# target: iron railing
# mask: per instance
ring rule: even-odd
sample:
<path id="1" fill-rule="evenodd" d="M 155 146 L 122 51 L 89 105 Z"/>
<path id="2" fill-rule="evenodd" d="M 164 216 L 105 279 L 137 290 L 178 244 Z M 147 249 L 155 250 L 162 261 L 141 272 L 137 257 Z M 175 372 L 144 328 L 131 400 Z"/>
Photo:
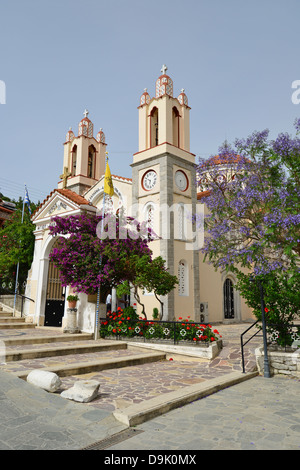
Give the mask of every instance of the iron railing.
<path id="1" fill-rule="evenodd" d="M 34 300 L 22 294 L 2 294 L 4 293 L 0 294 L 0 302 L 9 307 L 12 308 L 14 307 L 17 311 L 21 313 L 21 317 L 23 317 L 24 309 L 25 302 L 28 300 L 28 301 L 35 302 Z M 15 299 L 15 295 L 16 297 L 16 302 Z"/>
<path id="2" fill-rule="evenodd" d="M 248 328 L 242 333 L 240 339 L 241 343 L 241 347 L 242 365 L 243 373 L 245 373 L 245 363 L 244 350 L 244 346 L 248 343 L 255 337 L 263 337 L 262 330 L 262 326 L 259 326 L 258 330 L 249 338 L 244 343 L 244 335 L 250 330 L 262 321 L 257 320 Z M 266 322 L 266 326 L 267 344 L 268 346 L 277 344 L 276 337 L 279 332 L 284 328 L 280 324 L 279 326 L 275 324 Z M 300 323 L 294 323 L 289 325 L 289 330 L 298 330 L 298 333 L 295 333 L 295 337 L 297 334 L 300 340 Z M 285 345 L 286 346 L 282 346 L 283 349 L 288 350 L 289 346 Z M 274 331 L 270 331 L 270 329 L 273 330 Z M 276 333 L 277 329 L 277 334 Z"/>

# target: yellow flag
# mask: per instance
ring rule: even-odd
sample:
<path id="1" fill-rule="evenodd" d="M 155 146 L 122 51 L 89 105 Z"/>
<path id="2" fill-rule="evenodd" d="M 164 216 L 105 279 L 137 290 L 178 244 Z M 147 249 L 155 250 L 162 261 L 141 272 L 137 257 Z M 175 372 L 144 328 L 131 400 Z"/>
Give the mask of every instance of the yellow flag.
<path id="1" fill-rule="evenodd" d="M 113 196 L 114 194 L 114 189 L 111 174 L 110 169 L 108 164 L 107 162 L 106 168 L 104 182 L 104 192 L 110 196 Z"/>

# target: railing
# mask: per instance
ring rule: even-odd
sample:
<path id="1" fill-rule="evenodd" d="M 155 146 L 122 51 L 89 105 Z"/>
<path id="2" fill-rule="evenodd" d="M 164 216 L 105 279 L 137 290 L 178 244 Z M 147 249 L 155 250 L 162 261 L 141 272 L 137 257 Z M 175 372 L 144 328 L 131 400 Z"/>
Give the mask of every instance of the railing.
<path id="1" fill-rule="evenodd" d="M 32 302 L 36 302 L 34 300 L 26 296 L 21 294 L 17 294 L 18 297 L 21 297 L 22 301 L 21 299 L 21 318 L 23 315 L 23 311 L 24 303 L 27 299 L 28 300 Z"/>
<path id="2" fill-rule="evenodd" d="M 18 294 L 7 293 L 3 294 L 0 294 L 0 302 L 9 307 L 12 308 L 15 306 L 15 309 L 21 313 L 21 317 L 23 317 L 24 307 L 25 303 L 27 300 L 32 302 L 36 302 L 34 300 L 22 294 Z M 16 302 L 15 304 L 14 300 L 16 294 Z"/>
<path id="3" fill-rule="evenodd" d="M 263 334 L 259 335 L 257 334 L 261 332 L 261 330 L 256 330 L 258 331 L 254 334 L 244 343 L 243 340 L 244 335 L 256 325 L 259 323 L 259 319 L 255 322 L 241 334 L 241 349 L 242 361 L 242 365 L 243 373 L 245 373 L 245 366 L 244 351 L 244 347 L 252 338 L 256 336 L 261 336 L 262 338 Z"/>
<path id="4" fill-rule="evenodd" d="M 262 323 L 258 320 L 255 322 L 241 334 L 241 345 L 242 365 L 243 373 L 245 373 L 244 346 L 255 337 L 263 337 L 262 330 L 260 326 L 256 333 L 253 334 L 248 340 L 244 342 L 243 339 L 244 335 L 255 326 L 259 323 Z M 277 332 L 281 331 L 284 327 L 274 324 L 270 323 L 266 323 L 266 327 L 267 343 L 268 345 L 277 344 L 276 339 L 276 334 L 273 333 L 276 332 L 276 325 L 278 329 Z M 300 324 L 294 323 L 288 326 L 290 330 L 297 329 L 299 333 L 295 333 L 295 338 L 297 335 L 300 341 Z M 268 331 L 268 328 L 273 328 L 273 332 Z M 290 346 L 286 345 L 282 348 L 286 349 Z"/>

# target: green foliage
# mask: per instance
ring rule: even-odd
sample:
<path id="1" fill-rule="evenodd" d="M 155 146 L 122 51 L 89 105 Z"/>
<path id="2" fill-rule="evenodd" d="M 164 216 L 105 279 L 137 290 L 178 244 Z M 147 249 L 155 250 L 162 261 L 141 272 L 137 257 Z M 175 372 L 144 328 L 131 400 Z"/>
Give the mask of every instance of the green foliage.
<path id="1" fill-rule="evenodd" d="M 159 312 L 157 308 L 155 308 L 157 307 L 153 308 L 153 312 L 152 316 L 154 320 L 157 320 L 159 317 Z"/>
<path id="2" fill-rule="evenodd" d="M 0 230 L 0 264 L 1 282 L 6 281 L 5 282 L 14 280 L 18 261 L 19 263 L 19 284 L 21 284 L 25 281 L 33 259 L 34 246 L 35 238 L 33 233 L 35 228 L 27 211 L 24 214 L 23 224 L 22 221 L 22 211 L 18 209 Z"/>
<path id="3" fill-rule="evenodd" d="M 65 300 L 70 301 L 78 301 L 79 299 L 80 298 L 76 295 L 68 295 L 67 299 Z"/>
<path id="4" fill-rule="evenodd" d="M 162 257 L 157 257 L 152 259 L 147 256 L 131 256 L 131 262 L 134 267 L 132 271 L 135 275 L 130 280 L 134 290 L 134 295 L 136 300 L 142 307 L 142 311 L 146 318 L 146 315 L 144 305 L 143 305 L 139 294 L 139 290 L 146 290 L 149 292 L 153 292 L 156 298 L 161 303 L 161 317 L 163 313 L 163 303 L 158 296 L 162 296 L 166 295 L 173 290 L 178 282 L 177 277 L 172 275 L 168 272 Z M 126 281 L 117 288 L 117 294 L 120 298 L 124 294 L 130 294 L 130 286 L 128 281 Z"/>
<path id="5" fill-rule="evenodd" d="M 265 314 L 267 325 L 267 330 L 279 346 L 290 346 L 296 338 L 292 325 L 295 320 L 300 314 L 300 276 L 296 274 L 291 274 L 283 272 L 277 272 L 273 271 L 262 278 L 257 278 L 255 283 L 250 274 L 239 273 L 237 287 L 246 300 L 247 305 L 252 308 L 254 313 L 258 320 L 262 320 L 261 301 L 261 296 L 258 281 L 262 280 Z"/>

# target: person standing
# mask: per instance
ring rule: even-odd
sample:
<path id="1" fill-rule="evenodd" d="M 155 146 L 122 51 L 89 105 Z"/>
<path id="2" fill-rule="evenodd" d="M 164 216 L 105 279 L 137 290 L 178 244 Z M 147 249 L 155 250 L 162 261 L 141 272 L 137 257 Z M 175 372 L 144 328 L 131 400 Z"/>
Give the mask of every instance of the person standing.
<path id="1" fill-rule="evenodd" d="M 111 311 L 111 307 L 112 297 L 110 293 L 107 295 L 106 302 L 106 313 L 107 313 Z"/>

